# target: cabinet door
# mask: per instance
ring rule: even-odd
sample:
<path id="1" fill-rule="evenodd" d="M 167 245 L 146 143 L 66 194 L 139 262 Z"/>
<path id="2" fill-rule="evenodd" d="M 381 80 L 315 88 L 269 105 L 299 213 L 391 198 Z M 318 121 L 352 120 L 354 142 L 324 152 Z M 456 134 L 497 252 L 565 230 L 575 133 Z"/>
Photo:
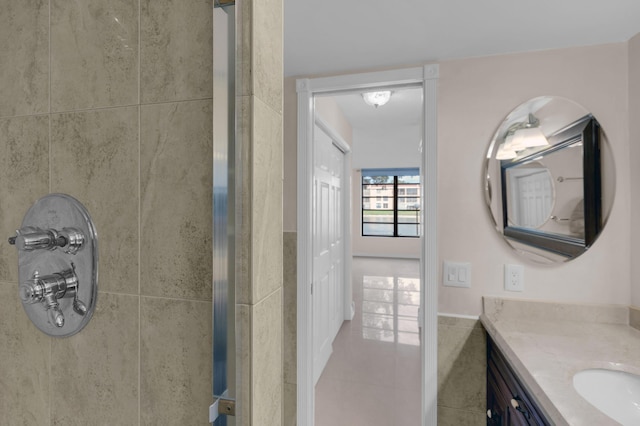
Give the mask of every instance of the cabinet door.
<path id="1" fill-rule="evenodd" d="M 493 342 L 488 338 L 487 375 L 487 409 L 500 414 L 500 422 L 488 418 L 487 425 L 506 425 L 510 426 L 549 425 L 531 398 L 527 394 L 508 364 Z"/>
<path id="2" fill-rule="evenodd" d="M 487 426 L 502 426 L 507 425 L 506 408 L 507 410 L 507 401 L 501 391 L 494 374 L 488 369 L 487 374 Z"/>

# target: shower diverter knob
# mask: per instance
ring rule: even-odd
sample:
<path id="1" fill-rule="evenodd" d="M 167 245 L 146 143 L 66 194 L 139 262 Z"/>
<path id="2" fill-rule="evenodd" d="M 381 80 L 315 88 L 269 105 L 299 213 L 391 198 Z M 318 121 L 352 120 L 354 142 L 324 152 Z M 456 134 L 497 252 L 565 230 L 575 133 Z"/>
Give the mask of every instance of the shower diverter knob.
<path id="1" fill-rule="evenodd" d="M 85 304 L 78 299 L 78 287 L 79 283 L 75 271 L 75 267 L 72 263 L 72 268 L 61 272 L 49 275 L 41 276 L 36 272 L 32 278 L 22 283 L 19 288 L 20 297 L 23 303 L 28 304 L 42 303 L 47 312 L 49 322 L 59 328 L 63 327 L 65 320 L 64 315 L 60 307 L 59 299 L 73 297 L 73 310 L 80 315 L 85 315 L 87 311 Z"/>

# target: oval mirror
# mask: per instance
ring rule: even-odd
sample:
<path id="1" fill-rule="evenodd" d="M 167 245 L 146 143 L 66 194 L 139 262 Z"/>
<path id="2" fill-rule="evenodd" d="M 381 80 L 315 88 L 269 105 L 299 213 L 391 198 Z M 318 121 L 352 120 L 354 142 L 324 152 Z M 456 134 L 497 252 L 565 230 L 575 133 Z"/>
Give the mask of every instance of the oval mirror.
<path id="1" fill-rule="evenodd" d="M 532 99 L 515 108 L 499 126 L 488 148 L 485 165 L 485 199 L 497 230 L 511 247 L 533 261 L 544 263 L 564 262 L 576 258 L 592 246 L 604 227 L 612 206 L 615 190 L 615 169 L 612 155 L 605 133 L 596 118 L 581 106 L 564 98 L 546 96 Z"/>

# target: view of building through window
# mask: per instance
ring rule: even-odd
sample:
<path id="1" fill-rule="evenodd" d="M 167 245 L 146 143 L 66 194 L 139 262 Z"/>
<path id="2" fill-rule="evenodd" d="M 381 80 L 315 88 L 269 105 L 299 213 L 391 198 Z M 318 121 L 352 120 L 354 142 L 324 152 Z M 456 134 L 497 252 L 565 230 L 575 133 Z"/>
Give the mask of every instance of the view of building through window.
<path id="1" fill-rule="evenodd" d="M 421 200 L 420 195 L 420 178 L 418 169 L 362 169 L 362 236 L 413 237 L 420 237 Z"/>

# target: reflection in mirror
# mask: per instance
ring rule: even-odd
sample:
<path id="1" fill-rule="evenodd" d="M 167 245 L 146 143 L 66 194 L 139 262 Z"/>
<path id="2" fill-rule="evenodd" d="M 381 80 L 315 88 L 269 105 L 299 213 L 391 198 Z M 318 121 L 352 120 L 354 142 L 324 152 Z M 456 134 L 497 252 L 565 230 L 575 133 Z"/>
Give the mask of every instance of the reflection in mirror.
<path id="1" fill-rule="evenodd" d="M 489 147 L 486 164 L 485 198 L 497 229 L 514 249 L 532 260 L 545 263 L 562 262 L 579 256 L 593 244 L 604 226 L 613 202 L 615 172 L 611 153 L 605 135 L 596 119 L 582 107 L 566 99 L 553 97 L 539 97 L 524 103 L 511 112 L 498 129 Z"/>
<path id="2" fill-rule="evenodd" d="M 505 180 L 508 204 L 506 204 L 508 221 L 516 226 L 534 229 L 541 228 L 551 217 L 555 199 L 555 189 L 551 175 L 547 167 L 538 161 L 533 161 L 505 170 Z"/>

